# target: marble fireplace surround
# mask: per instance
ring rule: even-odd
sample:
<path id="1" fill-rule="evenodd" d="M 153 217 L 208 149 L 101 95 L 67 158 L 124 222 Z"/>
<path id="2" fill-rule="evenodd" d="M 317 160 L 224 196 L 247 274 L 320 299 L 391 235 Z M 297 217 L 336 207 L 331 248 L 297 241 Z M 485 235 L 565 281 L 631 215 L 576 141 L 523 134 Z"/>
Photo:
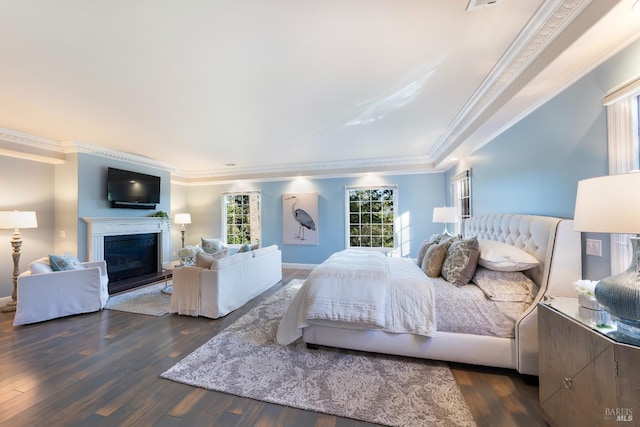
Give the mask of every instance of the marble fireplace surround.
<path id="1" fill-rule="evenodd" d="M 152 217 L 84 217 L 82 218 L 88 225 L 87 233 L 88 239 L 88 261 L 98 261 L 104 259 L 104 236 L 111 236 L 152 233 L 156 233 L 160 234 L 158 241 L 159 242 L 158 257 L 158 271 L 161 271 L 161 265 L 166 262 L 170 261 L 171 238 L 170 233 L 170 223 L 167 219 Z"/>

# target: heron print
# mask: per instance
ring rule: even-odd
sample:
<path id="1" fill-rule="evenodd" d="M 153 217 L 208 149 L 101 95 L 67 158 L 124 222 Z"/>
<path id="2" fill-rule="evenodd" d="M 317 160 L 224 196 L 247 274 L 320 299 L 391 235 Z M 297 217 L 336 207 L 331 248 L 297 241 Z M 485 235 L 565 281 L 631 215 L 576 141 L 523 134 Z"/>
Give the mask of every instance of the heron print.
<path id="1" fill-rule="evenodd" d="M 318 209 L 317 204 L 318 198 L 317 193 L 297 193 L 295 194 L 283 194 L 283 243 L 288 244 L 318 245 L 317 214 Z"/>

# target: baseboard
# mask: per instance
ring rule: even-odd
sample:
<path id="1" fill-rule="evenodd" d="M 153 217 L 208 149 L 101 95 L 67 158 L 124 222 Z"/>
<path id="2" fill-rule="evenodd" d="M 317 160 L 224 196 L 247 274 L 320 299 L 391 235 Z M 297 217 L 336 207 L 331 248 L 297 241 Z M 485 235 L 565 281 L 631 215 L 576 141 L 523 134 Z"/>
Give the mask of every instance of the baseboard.
<path id="1" fill-rule="evenodd" d="M 282 263 L 282 267 L 284 268 L 293 269 L 302 269 L 311 270 L 315 268 L 318 264 L 312 264 L 292 263 Z"/>
<path id="2" fill-rule="evenodd" d="M 11 296 L 7 296 L 5 297 L 0 297 L 0 307 L 2 307 L 9 303 L 11 300 Z"/>

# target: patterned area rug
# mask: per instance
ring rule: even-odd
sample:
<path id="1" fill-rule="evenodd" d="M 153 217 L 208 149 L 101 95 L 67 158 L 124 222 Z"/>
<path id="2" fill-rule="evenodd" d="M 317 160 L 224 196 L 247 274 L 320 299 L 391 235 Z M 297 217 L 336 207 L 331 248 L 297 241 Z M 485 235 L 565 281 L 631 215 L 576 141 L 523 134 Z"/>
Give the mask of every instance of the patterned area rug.
<path id="1" fill-rule="evenodd" d="M 109 297 L 105 307 L 107 309 L 148 315 L 161 316 L 169 312 L 169 306 L 171 295 L 161 292 L 165 287 L 164 281 L 160 283 L 140 288 L 134 290 Z"/>
<path id="2" fill-rule="evenodd" d="M 160 377 L 191 385 L 263 401 L 375 423 L 398 426 L 475 426 L 471 413 L 449 368 L 440 362 L 333 349 L 322 347 L 317 350 L 308 350 L 300 340 L 289 346 L 280 346 L 275 340 L 278 325 L 289 303 L 302 282 L 294 280 L 164 373 Z"/>

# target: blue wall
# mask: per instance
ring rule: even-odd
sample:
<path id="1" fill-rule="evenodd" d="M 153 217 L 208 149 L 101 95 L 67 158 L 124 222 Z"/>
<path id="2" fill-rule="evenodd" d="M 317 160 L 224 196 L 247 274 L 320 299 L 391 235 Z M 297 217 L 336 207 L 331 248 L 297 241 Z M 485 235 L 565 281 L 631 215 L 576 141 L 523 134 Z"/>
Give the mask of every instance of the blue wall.
<path id="1" fill-rule="evenodd" d="M 81 153 L 78 157 L 78 255 L 79 259 L 87 259 L 87 225 L 81 217 L 142 217 L 159 210 L 170 212 L 171 175 L 169 171 L 155 168 L 142 166 L 88 154 Z M 155 210 L 111 208 L 106 193 L 106 187 L 107 167 L 111 167 L 153 175 L 161 177 L 161 192 L 160 201 Z"/>
<path id="2" fill-rule="evenodd" d="M 640 75 L 640 40 L 625 49 L 614 57 L 591 72 L 513 126 L 446 173 L 446 184 L 450 182 L 451 177 L 465 169 L 472 168 L 473 215 L 508 212 L 547 215 L 573 218 L 577 185 L 581 179 L 608 174 L 606 109 L 601 102 L 606 92 Z M 609 248 L 609 236 L 604 234 L 584 233 L 583 237 L 601 239 L 603 244 L 603 257 L 583 256 L 583 277 L 589 279 L 596 280 L 610 275 Z M 447 193 L 449 204 L 451 195 Z"/>
<path id="3" fill-rule="evenodd" d="M 432 234 L 441 230 L 443 224 L 433 224 L 431 218 L 434 207 L 444 205 L 445 196 L 444 173 L 422 174 L 379 176 L 374 175 L 361 178 L 297 179 L 256 183 L 200 186 L 189 188 L 189 207 L 191 211 L 193 223 L 188 231 L 189 235 L 188 244 L 197 243 L 200 237 L 221 237 L 220 198 L 223 191 L 262 190 L 262 239 L 263 246 L 277 244 L 282 250 L 284 263 L 317 264 L 325 260 L 331 254 L 345 248 L 345 186 L 396 184 L 398 188 L 398 201 L 397 212 L 401 219 L 401 256 L 416 256 L 420 243 Z M 318 219 L 319 241 L 318 246 L 298 245 L 284 245 L 282 233 L 283 209 L 282 194 L 295 192 L 306 193 L 318 193 Z"/>

